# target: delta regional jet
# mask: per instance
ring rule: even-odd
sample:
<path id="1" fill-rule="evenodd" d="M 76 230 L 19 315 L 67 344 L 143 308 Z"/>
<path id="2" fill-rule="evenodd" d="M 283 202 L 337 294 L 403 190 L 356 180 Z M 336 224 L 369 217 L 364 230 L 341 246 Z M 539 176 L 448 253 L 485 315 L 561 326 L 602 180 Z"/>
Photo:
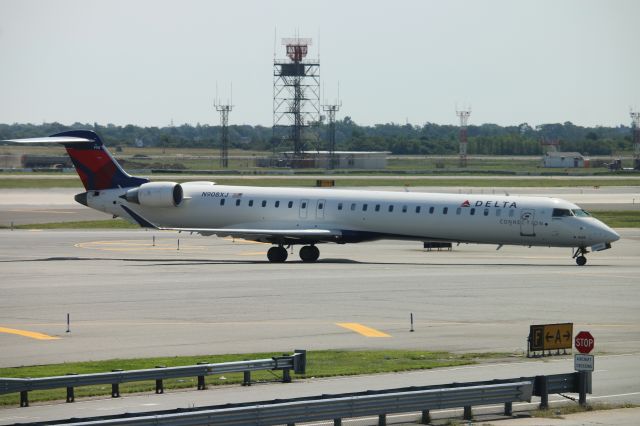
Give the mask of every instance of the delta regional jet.
<path id="1" fill-rule="evenodd" d="M 281 188 L 219 185 L 212 182 L 154 182 L 127 174 L 110 154 L 96 133 L 90 131 L 76 130 L 56 134 L 50 137 L 13 140 L 9 142 L 62 144 L 71 158 L 86 190 L 74 197 L 76 201 L 88 207 L 120 217 L 147 228 L 193 232 L 203 235 L 229 236 L 273 244 L 267 254 L 269 262 L 284 262 L 287 258 L 287 246 L 300 245 L 299 257 L 305 262 L 315 262 L 320 256 L 319 243 L 354 243 L 383 239 L 400 239 L 435 242 L 470 243 L 505 245 L 564 247 L 575 248 L 573 257 L 578 265 L 585 265 L 587 252 L 607 249 L 620 238 L 616 232 L 575 204 L 556 198 L 537 197 L 422 193 L 379 191 L 341 190 L 329 188 Z"/>

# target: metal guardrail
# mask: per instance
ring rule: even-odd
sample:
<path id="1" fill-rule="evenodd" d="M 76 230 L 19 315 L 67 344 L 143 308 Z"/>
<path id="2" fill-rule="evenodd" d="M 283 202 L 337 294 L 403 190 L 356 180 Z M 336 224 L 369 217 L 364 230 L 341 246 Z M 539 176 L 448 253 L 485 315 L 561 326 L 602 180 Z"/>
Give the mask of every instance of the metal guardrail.
<path id="1" fill-rule="evenodd" d="M 376 394 L 316 399 L 288 402 L 275 401 L 270 404 L 211 409 L 192 412 L 158 415 L 145 415 L 127 418 L 69 423 L 76 426 L 103 425 L 129 425 L 133 426 L 160 425 L 187 426 L 212 425 L 273 425 L 334 419 L 334 424 L 341 424 L 341 419 L 346 418 L 379 415 L 379 424 L 385 424 L 387 414 L 404 413 L 422 411 L 424 420 L 430 410 L 463 407 L 470 417 L 472 405 L 485 405 L 532 400 L 533 381 L 520 381 L 510 383 L 410 391 L 380 393 Z"/>
<path id="2" fill-rule="evenodd" d="M 112 397 L 120 397 L 119 384 L 130 382 L 156 380 L 156 393 L 164 393 L 163 380 L 176 378 L 191 377 L 198 377 L 198 391 L 205 388 L 205 376 L 216 374 L 224 374 L 240 372 L 244 373 L 243 385 L 251 385 L 251 371 L 274 370 L 283 370 L 283 382 L 291 382 L 290 370 L 292 370 L 297 374 L 305 374 L 306 368 L 306 350 L 295 350 L 294 354 L 266 359 L 221 363 L 174 367 L 165 367 L 159 366 L 153 369 L 135 370 L 124 371 L 120 370 L 105 373 L 83 374 L 37 378 L 0 378 L 0 394 L 20 392 L 20 406 L 25 407 L 29 405 L 28 398 L 28 391 L 62 388 L 67 388 L 67 403 L 75 400 L 74 387 L 107 384 L 112 384 Z"/>
<path id="3" fill-rule="evenodd" d="M 93 425 L 97 424 L 118 425 L 215 425 L 219 424 L 238 425 L 268 425 L 333 419 L 335 425 L 340 425 L 343 418 L 366 416 L 379 416 L 379 424 L 386 424 L 386 415 L 396 413 L 421 412 L 421 423 L 426 424 L 431 422 L 430 410 L 463 407 L 465 419 L 472 419 L 472 406 L 504 403 L 504 415 L 512 416 L 512 403 L 518 401 L 530 401 L 532 396 L 541 396 L 541 407 L 549 393 L 580 392 L 581 377 L 578 373 L 562 374 L 476 382 L 401 388 L 331 395 L 326 395 L 203 407 L 178 409 L 149 412 L 141 414 L 131 413 L 80 419 L 71 419 L 31 424 L 36 425 L 68 424 L 73 420 L 75 425 Z"/>
<path id="4" fill-rule="evenodd" d="M 590 372 L 575 372 L 577 373 L 542 376 L 536 376 L 534 382 L 534 395 L 541 397 L 540 409 L 546 409 L 549 407 L 548 398 L 548 394 L 575 393 L 579 393 L 579 405 L 586 405 L 586 393 L 592 393 L 592 376 Z"/>

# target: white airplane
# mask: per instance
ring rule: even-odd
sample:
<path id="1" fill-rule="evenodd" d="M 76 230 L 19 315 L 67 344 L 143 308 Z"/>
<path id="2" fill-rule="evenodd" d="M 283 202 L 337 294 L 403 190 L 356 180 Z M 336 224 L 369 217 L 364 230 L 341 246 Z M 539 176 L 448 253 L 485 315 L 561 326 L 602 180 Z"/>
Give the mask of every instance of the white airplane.
<path id="1" fill-rule="evenodd" d="M 304 262 L 315 262 L 320 256 L 318 244 L 331 242 L 341 244 L 384 239 L 400 239 L 435 242 L 447 242 L 510 245 L 568 247 L 575 248 L 573 257 L 578 265 L 585 265 L 587 252 L 607 249 L 621 237 L 616 232 L 575 204 L 556 198 L 539 197 L 420 193 L 328 189 L 324 188 L 282 188 L 218 185 L 212 182 L 154 182 L 127 174 L 110 154 L 98 136 L 93 131 L 76 130 L 56 134 L 50 137 L 13 140 L 8 142 L 33 143 L 59 143 L 65 147 L 87 191 L 74 196 L 76 201 L 88 207 L 122 217 L 143 227 L 191 232 L 207 235 L 229 236 L 273 244 L 267 254 L 269 262 L 284 262 L 287 258 L 287 246 L 301 245 L 299 256 Z"/>

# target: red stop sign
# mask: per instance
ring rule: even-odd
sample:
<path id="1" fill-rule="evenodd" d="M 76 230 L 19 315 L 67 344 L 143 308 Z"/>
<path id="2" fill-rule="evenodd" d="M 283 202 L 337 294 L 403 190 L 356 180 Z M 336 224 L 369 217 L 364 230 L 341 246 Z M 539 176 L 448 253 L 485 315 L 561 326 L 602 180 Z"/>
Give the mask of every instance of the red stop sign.
<path id="1" fill-rule="evenodd" d="M 590 332 L 586 331 L 580 331 L 576 336 L 574 341 L 576 349 L 581 353 L 588 354 L 593 350 L 595 343 L 594 339 Z"/>

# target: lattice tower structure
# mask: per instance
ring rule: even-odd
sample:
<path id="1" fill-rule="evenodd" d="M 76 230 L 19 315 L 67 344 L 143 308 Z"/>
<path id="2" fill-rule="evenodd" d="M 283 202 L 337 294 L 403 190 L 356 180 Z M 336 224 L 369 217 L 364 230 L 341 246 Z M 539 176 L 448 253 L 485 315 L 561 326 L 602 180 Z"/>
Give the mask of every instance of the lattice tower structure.
<path id="1" fill-rule="evenodd" d="M 273 139 L 290 141 L 293 146 L 293 156 L 291 166 L 296 167 L 300 166 L 303 152 L 308 138 L 304 134 L 304 129 L 320 122 L 320 66 L 319 59 L 306 59 L 312 40 L 308 38 L 286 38 L 282 40 L 282 45 L 286 46 L 287 59 L 274 59 L 273 70 Z"/>
<path id="2" fill-rule="evenodd" d="M 457 110 L 456 114 L 459 118 L 460 122 L 459 137 L 459 163 L 460 167 L 467 167 L 467 148 L 468 144 L 467 139 L 467 125 L 471 112 L 471 108 L 466 110 Z"/>

